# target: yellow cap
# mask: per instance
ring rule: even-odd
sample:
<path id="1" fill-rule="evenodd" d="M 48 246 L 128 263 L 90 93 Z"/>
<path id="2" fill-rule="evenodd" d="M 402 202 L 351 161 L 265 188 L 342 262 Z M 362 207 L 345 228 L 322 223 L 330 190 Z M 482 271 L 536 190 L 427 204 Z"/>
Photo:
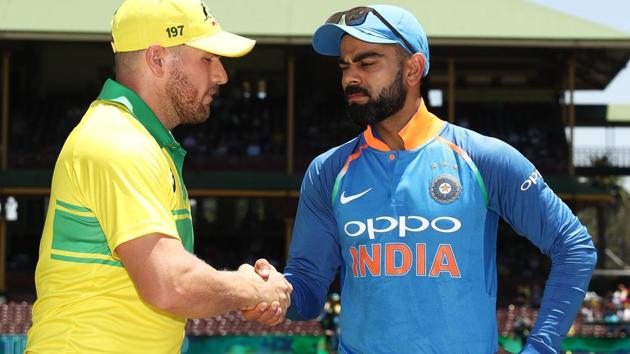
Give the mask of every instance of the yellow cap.
<path id="1" fill-rule="evenodd" d="M 114 53 L 133 51 L 145 49 L 154 44 L 169 47 L 184 44 L 221 56 L 232 57 L 240 57 L 251 51 L 256 41 L 221 30 L 219 24 L 202 0 L 126 0 L 115 13 L 112 22 L 112 46 Z"/>

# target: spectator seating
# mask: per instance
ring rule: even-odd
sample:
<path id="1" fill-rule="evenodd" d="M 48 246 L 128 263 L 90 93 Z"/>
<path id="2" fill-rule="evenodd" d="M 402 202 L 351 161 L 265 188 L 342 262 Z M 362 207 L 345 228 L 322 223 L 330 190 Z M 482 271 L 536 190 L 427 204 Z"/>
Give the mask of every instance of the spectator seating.
<path id="1" fill-rule="evenodd" d="M 232 312 L 227 314 L 210 318 L 194 319 L 188 320 L 186 327 L 186 334 L 193 336 L 228 336 L 247 335 L 251 336 L 266 335 L 322 335 L 323 331 L 321 326 L 317 320 L 307 321 L 294 321 L 286 320 L 282 323 L 274 326 L 270 326 L 248 321 L 244 321 L 237 312 Z M 31 325 L 31 314 L 32 304 L 25 302 L 11 302 L 0 305 L 0 334 L 26 334 Z"/>
<path id="2" fill-rule="evenodd" d="M 189 319 L 186 325 L 186 334 L 190 336 L 240 336 L 245 335 L 250 336 L 273 335 L 323 335 L 324 331 L 318 320 L 304 321 L 296 321 L 286 320 L 282 323 L 274 326 L 270 326 L 243 320 L 238 312 L 232 312 L 224 315 L 209 318 Z M 11 334 L 26 334 L 31 325 L 31 312 L 32 304 L 25 302 L 11 302 L 0 305 L 0 334 L 4 335 Z M 616 338 L 625 337 L 628 333 L 623 330 L 622 323 L 611 323 L 607 324 L 600 321 L 590 322 L 584 320 L 583 316 L 579 314 L 569 334 L 570 337 Z M 533 324 L 539 311 L 528 306 L 517 306 L 511 305 L 506 308 L 497 308 L 497 317 L 499 336 L 508 337 L 513 333 L 516 320 L 520 316 L 524 316 L 529 323 Z"/>

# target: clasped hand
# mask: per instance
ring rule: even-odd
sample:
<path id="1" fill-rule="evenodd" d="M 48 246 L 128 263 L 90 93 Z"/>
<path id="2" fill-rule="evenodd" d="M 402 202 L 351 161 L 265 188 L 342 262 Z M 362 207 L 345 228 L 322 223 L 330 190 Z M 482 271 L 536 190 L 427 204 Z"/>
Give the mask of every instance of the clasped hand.
<path id="1" fill-rule="evenodd" d="M 275 325 L 283 321 L 291 301 L 292 286 L 266 259 L 258 259 L 254 266 L 244 264 L 239 267 L 239 271 L 248 272 L 248 273 L 255 272 L 255 276 L 261 278 L 263 281 L 258 288 L 263 300 L 253 308 L 249 309 L 241 309 L 241 315 L 246 320 L 254 320 L 261 323 L 269 325 Z"/>

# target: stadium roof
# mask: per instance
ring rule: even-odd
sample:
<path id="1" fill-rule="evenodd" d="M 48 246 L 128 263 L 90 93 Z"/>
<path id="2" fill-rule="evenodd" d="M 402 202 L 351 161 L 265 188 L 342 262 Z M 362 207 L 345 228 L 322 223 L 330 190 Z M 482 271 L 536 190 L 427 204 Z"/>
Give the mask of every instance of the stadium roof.
<path id="1" fill-rule="evenodd" d="M 478 72 L 494 81 L 499 76 L 508 76 L 518 82 L 526 82 L 531 87 L 557 87 L 567 73 L 557 69 L 568 68 L 568 58 L 576 58 L 576 89 L 603 89 L 630 60 L 630 34 L 610 28 L 523 0 L 384 0 L 380 2 L 399 5 L 416 14 L 428 34 L 432 53 L 432 79 L 434 84 L 448 82 L 447 67 L 449 58 L 456 58 L 458 75 L 470 76 L 472 82 L 479 78 Z M 110 18 L 123 0 L 65 0 L 61 1 L 39 0 L 0 0 L 0 44 L 15 40 L 110 41 Z M 285 45 L 308 44 L 316 28 L 331 14 L 337 11 L 366 3 L 355 0 L 321 1 L 276 0 L 240 0 L 236 1 L 206 0 L 211 10 L 225 28 L 233 32 L 253 37 L 260 43 Z M 545 97 L 552 97 L 556 94 L 550 91 Z"/>
<path id="2" fill-rule="evenodd" d="M 400 5 L 417 15 L 434 44 L 486 44 L 491 43 L 515 46 L 515 42 L 529 42 L 533 45 L 569 46 L 630 47 L 630 34 L 609 28 L 522 0 L 480 0 L 472 1 L 450 0 L 400 0 L 380 2 Z M 0 38 L 17 39 L 81 39 L 108 40 L 111 16 L 123 0 L 100 0 L 96 1 L 74 0 L 53 1 L 47 0 L 0 0 Z M 252 36 L 264 41 L 307 42 L 318 25 L 333 12 L 359 5 L 366 5 L 363 1 L 349 0 L 334 1 L 254 0 L 222 1 L 208 0 L 209 7 L 225 28 L 238 33 Z"/>
<path id="3" fill-rule="evenodd" d="M 630 122 L 630 104 L 612 104 L 608 106 L 607 114 L 606 118 L 608 122 L 621 122 L 625 123 Z"/>

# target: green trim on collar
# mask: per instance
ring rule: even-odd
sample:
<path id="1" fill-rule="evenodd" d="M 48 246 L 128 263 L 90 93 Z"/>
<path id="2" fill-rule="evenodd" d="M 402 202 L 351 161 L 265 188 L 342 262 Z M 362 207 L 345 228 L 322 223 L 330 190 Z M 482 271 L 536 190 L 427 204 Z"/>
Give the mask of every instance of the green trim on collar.
<path id="1" fill-rule="evenodd" d="M 109 101 L 124 105 L 149 132 L 161 147 L 169 147 L 173 145 L 179 147 L 179 143 L 175 140 L 170 131 L 165 128 L 146 103 L 136 94 L 128 88 L 109 78 L 105 83 L 98 97 L 99 100 Z"/>
<path id="2" fill-rule="evenodd" d="M 138 95 L 128 88 L 111 79 L 107 79 L 98 97 L 99 100 L 114 102 L 124 106 L 145 128 L 151 134 L 158 144 L 168 152 L 176 166 L 183 192 L 184 200 L 188 197 L 186 189 L 184 185 L 182 169 L 183 169 L 183 162 L 186 152 L 175 139 L 169 130 L 167 130 L 155 115 L 151 109 Z"/>

